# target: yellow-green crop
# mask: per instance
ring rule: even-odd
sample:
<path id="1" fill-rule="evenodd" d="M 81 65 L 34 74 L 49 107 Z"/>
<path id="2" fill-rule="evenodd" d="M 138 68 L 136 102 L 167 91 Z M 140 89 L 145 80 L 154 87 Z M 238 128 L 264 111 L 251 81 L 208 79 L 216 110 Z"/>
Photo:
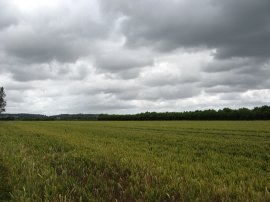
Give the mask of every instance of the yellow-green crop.
<path id="1" fill-rule="evenodd" d="M 213 121 L 178 121 L 117 122 L 62 122 L 0 122 L 0 201 L 133 201 L 270 201 L 270 121 L 233 122 L 225 121 L 221 122 Z"/>

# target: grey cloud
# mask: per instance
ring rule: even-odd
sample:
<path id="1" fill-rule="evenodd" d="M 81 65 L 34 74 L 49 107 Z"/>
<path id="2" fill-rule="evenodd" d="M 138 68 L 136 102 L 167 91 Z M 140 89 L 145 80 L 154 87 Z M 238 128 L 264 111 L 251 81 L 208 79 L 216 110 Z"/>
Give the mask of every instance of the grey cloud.
<path id="1" fill-rule="evenodd" d="M 80 101 L 78 99 L 74 100 L 73 101 L 70 97 L 69 99 L 69 103 L 67 103 L 61 106 L 60 113 L 66 113 L 64 112 L 69 111 L 72 113 L 84 112 L 85 113 L 107 113 L 108 111 L 113 112 L 118 112 L 122 110 L 125 110 L 135 108 L 135 106 L 131 104 L 126 102 L 122 102 L 118 100 L 109 99 L 107 100 L 103 98 L 101 101 L 98 97 L 99 96 L 95 96 L 89 97 L 91 96 L 85 97 L 86 96 L 82 97 Z M 55 113 L 55 111 L 59 110 L 59 108 L 55 108 L 53 112 L 51 109 L 51 113 Z"/>
<path id="2" fill-rule="evenodd" d="M 140 94 L 139 93 L 139 98 L 149 100 L 157 100 L 159 99 L 164 100 L 181 99 L 195 96 L 199 94 L 200 93 L 200 89 L 197 89 L 196 87 L 188 85 L 180 85 L 176 86 L 165 86 L 157 88 L 150 89 L 145 91 Z"/>
<path id="3" fill-rule="evenodd" d="M 247 90 L 247 88 L 243 88 L 243 85 L 242 87 L 238 85 L 237 86 L 233 85 L 235 86 L 227 85 L 219 85 L 219 84 L 215 82 L 216 83 L 211 84 L 211 86 L 205 87 L 204 91 L 209 94 L 227 93 L 238 92 L 238 93 L 245 92 Z"/>
<path id="4" fill-rule="evenodd" d="M 24 12 L 16 7 L 16 1 L 0 1 L 0 81 L 7 91 L 8 112 L 27 112 L 55 114 L 60 113 L 97 113 L 101 112 L 110 113 L 121 113 L 138 112 L 150 109 L 157 111 L 172 110 L 191 109 L 227 106 L 253 106 L 257 104 L 269 103 L 270 76 L 270 17 L 269 12 L 270 4 L 269 0 L 179 0 L 144 0 L 128 1 L 124 0 L 96 1 L 83 0 L 73 1 L 59 0 L 54 8 L 46 7 L 47 2 L 42 0 L 42 6 L 34 7 Z"/>
<path id="5" fill-rule="evenodd" d="M 206 80 L 203 82 L 203 86 L 208 87 L 214 87 L 218 85 L 229 86 L 231 87 L 231 91 L 233 91 L 234 88 L 239 87 L 243 88 L 243 90 L 246 90 L 251 88 L 254 89 L 260 88 L 260 87 L 262 83 L 256 76 L 248 75 L 237 75 L 229 74 L 223 75 L 225 74 L 221 75 L 212 75 L 208 77 L 208 80 Z"/>
<path id="6" fill-rule="evenodd" d="M 257 76 L 243 75 L 235 75 L 227 74 L 225 75 L 218 75 L 212 76 L 212 78 L 209 76 L 207 81 L 205 81 L 201 83 L 202 87 L 205 91 L 206 92 L 211 93 L 232 92 L 245 92 L 251 89 L 267 89 L 270 87 L 269 84 L 269 80 L 264 80 L 260 81 L 261 78 Z"/>
<path id="7" fill-rule="evenodd" d="M 18 12 L 16 17 L 20 18 L 16 25 L 8 27 L 0 32 L 1 47 L 10 57 L 14 57 L 21 60 L 21 62 L 32 63 L 42 63 L 56 60 L 60 62 L 73 62 L 82 57 L 88 56 L 96 49 L 95 45 L 99 39 L 100 40 L 108 36 L 111 25 L 107 24 L 103 21 L 98 19 L 98 10 L 94 8 L 91 2 L 83 0 L 81 0 L 76 3 L 67 3 L 63 1 L 61 6 L 56 9 L 51 9 L 45 8 L 39 12 L 34 12 L 28 15 Z"/>
<path id="8" fill-rule="evenodd" d="M 232 71 L 236 69 L 240 69 L 245 68 L 248 66 L 252 66 L 252 67 L 257 64 L 256 63 L 253 59 L 241 58 L 231 58 L 233 59 L 223 60 L 215 60 L 202 66 L 202 70 L 205 72 L 211 73 L 220 72 L 225 72 Z M 256 71 L 255 69 L 254 71 Z"/>
<path id="9" fill-rule="evenodd" d="M 104 71 L 104 69 L 98 69 L 98 73 L 104 74 L 108 79 L 116 79 L 128 80 L 138 78 L 142 70 L 142 68 L 147 68 L 145 67 L 139 67 L 135 68 L 119 69 L 120 70 L 111 72 L 109 71 Z"/>
<path id="10" fill-rule="evenodd" d="M 225 94 L 221 94 L 220 97 L 221 100 L 240 100 L 241 98 L 241 96 L 237 93 L 223 93 Z"/>
<path id="11" fill-rule="evenodd" d="M 173 100 L 192 97 L 197 95 L 200 94 L 200 89 L 197 88 L 193 86 L 188 85 L 168 86 L 164 85 L 166 86 L 156 87 L 142 87 L 142 88 L 138 90 L 138 89 L 135 90 L 131 88 L 129 91 L 116 94 L 117 97 L 124 100 L 147 100 L 151 101 L 164 100 Z"/>
<path id="12" fill-rule="evenodd" d="M 100 69 L 98 70 L 109 72 L 116 73 L 114 72 L 128 71 L 135 68 L 139 68 L 147 66 L 151 66 L 153 63 L 153 59 L 148 55 L 144 55 L 143 52 L 127 50 L 123 49 L 124 50 L 117 50 L 99 55 L 96 58 L 96 66 Z"/>
<path id="13" fill-rule="evenodd" d="M 239 57 L 269 57 L 270 49 L 270 17 L 269 13 L 270 3 L 268 0 L 261 0 L 255 1 L 251 0 L 227 1 L 207 1 L 209 0 L 197 1 L 193 0 L 189 1 L 178 1 L 146 0 L 133 1 L 114 0 L 110 1 L 102 1 L 103 9 L 112 13 L 119 17 L 123 15 L 127 17 L 122 24 L 122 30 L 127 38 L 127 44 L 134 46 L 151 46 L 162 51 L 172 50 L 183 47 L 187 48 L 194 47 L 204 47 L 217 49 L 216 57 L 220 58 Z"/>
<path id="14" fill-rule="evenodd" d="M 10 83 L 6 83 L 5 88 L 6 90 L 11 91 L 21 91 L 19 92 L 24 91 L 30 89 L 34 89 L 35 87 L 29 83 L 18 82 L 14 82 L 14 81 Z"/>
<path id="15" fill-rule="evenodd" d="M 31 63 L 38 63 L 49 62 L 55 60 L 62 62 L 69 62 L 76 61 L 79 57 L 86 56 L 88 51 L 86 47 L 81 44 L 87 45 L 81 42 L 71 39 L 66 38 L 55 35 L 49 35 L 41 36 L 44 34 L 35 33 L 25 34 L 15 31 L 17 36 L 12 36 L 8 34 L 7 36 L 3 37 L 5 41 L 5 51 L 10 55 L 20 58 L 22 62 Z"/>
<path id="16" fill-rule="evenodd" d="M 8 1 L 0 0 L 0 30 L 8 27 L 12 25 L 15 25 L 18 21 L 16 16 L 15 15 L 16 11 L 17 13 L 17 9 L 9 4 Z"/>
<path id="17" fill-rule="evenodd" d="M 151 67 L 154 63 L 154 54 L 142 49 L 135 50 L 131 49 L 127 49 L 123 47 L 118 47 L 108 51 L 105 50 L 99 54 L 95 57 L 95 64 L 97 72 L 98 73 L 105 74 L 108 78 L 121 79 L 127 80 L 129 79 L 133 79 L 139 76 L 139 75 L 143 68 Z"/>
<path id="18" fill-rule="evenodd" d="M 126 80 L 130 79 L 134 79 L 134 78 L 138 77 L 141 71 L 141 69 L 139 68 L 135 68 L 128 70 L 124 70 L 122 71 L 115 75 L 117 76 L 115 77 L 119 77 Z"/>
<path id="19" fill-rule="evenodd" d="M 49 63 L 41 63 L 25 65 L 26 64 L 20 64 L 16 63 L 10 64 L 8 70 L 6 68 L 5 71 L 10 72 L 10 73 L 15 81 L 24 82 L 34 81 L 49 80 L 49 79 L 56 80 L 73 80 L 71 81 L 81 80 L 81 81 L 86 78 L 91 70 L 91 64 L 85 64 L 80 62 L 70 63 L 61 63 L 54 61 L 53 61 Z"/>
<path id="20" fill-rule="evenodd" d="M 161 72 L 157 73 L 153 72 L 155 73 L 145 75 L 139 79 L 141 79 L 143 81 L 141 82 L 149 86 L 170 86 L 168 85 L 174 86 L 180 84 L 184 84 L 193 83 L 193 84 L 199 81 L 199 79 L 197 75 L 191 74 L 185 73 L 187 74 L 176 72 L 170 72 L 172 73 L 165 72 Z"/>
<path id="21" fill-rule="evenodd" d="M 26 82 L 24 81 L 40 80 L 44 80 L 52 77 L 51 75 L 50 68 L 48 64 L 43 64 L 39 65 L 33 65 L 26 67 L 15 68 L 17 67 L 16 65 L 14 69 L 12 72 L 13 78 L 17 81 Z M 27 72 L 26 70 L 27 68 Z"/>
<path id="22" fill-rule="evenodd" d="M 103 94 L 109 96 L 111 96 L 119 94 L 131 92 L 135 92 L 141 89 L 142 87 L 141 85 L 131 80 L 126 81 L 120 79 L 120 80 L 105 78 L 96 78 L 84 86 L 74 86 L 70 88 L 70 94 L 74 94 L 75 93 L 76 95 L 81 94 L 86 94 L 90 95 L 97 94 Z"/>
<path id="23" fill-rule="evenodd" d="M 79 111 L 85 110 L 85 108 L 88 108 L 90 112 L 91 111 L 94 111 L 99 113 L 101 112 L 114 111 L 119 112 L 119 110 L 127 109 L 131 109 L 137 107 L 131 104 L 121 102 L 117 101 L 119 102 L 108 102 L 104 103 L 88 104 L 87 102 L 86 107 L 81 110 Z"/>
<path id="24" fill-rule="evenodd" d="M 263 62 L 259 60 L 254 59 L 250 59 L 232 58 L 233 59 L 221 60 L 215 60 L 203 67 L 204 75 L 203 79 L 200 83 L 201 86 L 204 87 L 206 92 L 216 93 L 221 92 L 244 92 L 250 89 L 261 89 L 270 88 L 270 77 L 269 79 L 270 71 L 270 64 L 269 60 Z"/>
<path id="25" fill-rule="evenodd" d="M 122 55 L 117 55 L 117 54 L 113 56 L 102 56 L 97 59 L 97 66 L 101 68 L 101 69 L 105 69 L 111 71 L 115 71 L 124 70 L 130 68 L 142 67 L 147 65 L 150 64 L 150 60 L 143 58 L 138 58 L 131 55 L 130 55 L 126 57 Z"/>
<path id="26" fill-rule="evenodd" d="M 182 83 L 178 85 L 166 85 L 152 86 L 146 85 L 142 82 L 141 78 L 132 79 L 132 80 L 115 79 L 111 79 L 104 77 L 106 78 L 101 78 L 94 80 L 90 83 L 86 85 L 78 87 L 79 86 L 71 86 L 70 93 L 74 93 L 77 95 L 86 95 L 84 94 L 93 95 L 102 95 L 106 96 L 127 102 L 135 100 L 146 100 L 150 101 L 161 100 L 174 100 L 184 98 L 192 97 L 198 95 L 202 91 L 198 87 L 191 84 L 186 84 Z"/>
<path id="27" fill-rule="evenodd" d="M 99 94 L 85 95 L 84 94 L 77 96 L 65 96 L 61 98 L 60 97 L 56 97 L 52 102 L 54 107 L 51 109 L 47 109 L 49 112 L 53 114 L 57 112 L 60 113 L 64 113 L 68 111 L 71 113 L 76 113 L 80 112 L 89 113 L 107 113 L 108 111 L 113 112 L 118 112 L 122 110 L 125 110 L 135 108 L 136 106 L 131 103 L 115 99 L 111 96 L 107 96 L 103 94 Z M 58 103 L 64 103 L 60 105 L 62 106 L 58 106 Z M 50 105 L 46 106 L 50 108 Z"/>

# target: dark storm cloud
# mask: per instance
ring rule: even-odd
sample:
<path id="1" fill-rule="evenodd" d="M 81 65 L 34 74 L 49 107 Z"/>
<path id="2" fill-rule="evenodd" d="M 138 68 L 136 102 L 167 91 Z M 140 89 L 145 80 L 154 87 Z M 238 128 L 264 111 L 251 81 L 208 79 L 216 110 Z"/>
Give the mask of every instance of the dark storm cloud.
<path id="1" fill-rule="evenodd" d="M 216 57 L 220 58 L 239 57 L 258 57 L 262 58 L 270 56 L 270 17 L 269 13 L 270 5 L 270 0 L 240 0 L 236 1 L 232 0 L 225 1 L 221 0 L 215 1 L 204 0 L 178 1 L 171 0 L 167 1 L 157 0 L 141 0 L 135 1 L 114 0 L 110 1 L 102 1 L 104 10 L 109 11 L 119 16 L 123 15 L 126 17 L 122 24 L 122 30 L 127 38 L 127 44 L 134 46 L 151 46 L 162 51 L 172 50 L 183 47 L 189 48 L 196 47 L 202 47 L 213 48 L 217 50 Z"/>

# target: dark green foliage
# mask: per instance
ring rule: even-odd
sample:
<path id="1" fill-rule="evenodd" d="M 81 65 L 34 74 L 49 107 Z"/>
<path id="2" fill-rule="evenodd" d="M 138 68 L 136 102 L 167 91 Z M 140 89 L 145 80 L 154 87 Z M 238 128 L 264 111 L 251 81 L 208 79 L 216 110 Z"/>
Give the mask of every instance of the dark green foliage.
<path id="1" fill-rule="evenodd" d="M 3 112 L 5 112 L 6 103 L 5 99 L 6 93 L 5 95 L 4 88 L 2 87 L 0 87 L 0 114 Z"/>
<path id="2" fill-rule="evenodd" d="M 256 107 L 250 110 L 246 108 L 234 109 L 225 108 L 221 110 L 215 110 L 211 109 L 207 110 L 201 110 L 181 112 L 167 112 L 163 113 L 151 112 L 147 112 L 138 114 L 120 115 L 115 114 L 113 115 L 106 114 L 102 114 L 98 116 L 98 120 L 135 120 L 139 121 L 144 120 L 270 120 L 270 106 L 263 106 L 261 107 Z"/>

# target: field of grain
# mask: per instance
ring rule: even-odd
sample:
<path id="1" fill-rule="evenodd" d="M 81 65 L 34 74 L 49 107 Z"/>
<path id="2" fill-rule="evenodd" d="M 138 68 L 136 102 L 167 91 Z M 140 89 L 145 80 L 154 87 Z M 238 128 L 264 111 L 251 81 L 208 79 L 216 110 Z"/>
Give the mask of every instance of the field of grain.
<path id="1" fill-rule="evenodd" d="M 221 201 L 270 201 L 270 121 L 235 122 L 197 121 L 180 121 L 160 122 L 156 121 L 140 122 L 56 122 L 0 122 L 0 201 L 117 201 Z"/>

